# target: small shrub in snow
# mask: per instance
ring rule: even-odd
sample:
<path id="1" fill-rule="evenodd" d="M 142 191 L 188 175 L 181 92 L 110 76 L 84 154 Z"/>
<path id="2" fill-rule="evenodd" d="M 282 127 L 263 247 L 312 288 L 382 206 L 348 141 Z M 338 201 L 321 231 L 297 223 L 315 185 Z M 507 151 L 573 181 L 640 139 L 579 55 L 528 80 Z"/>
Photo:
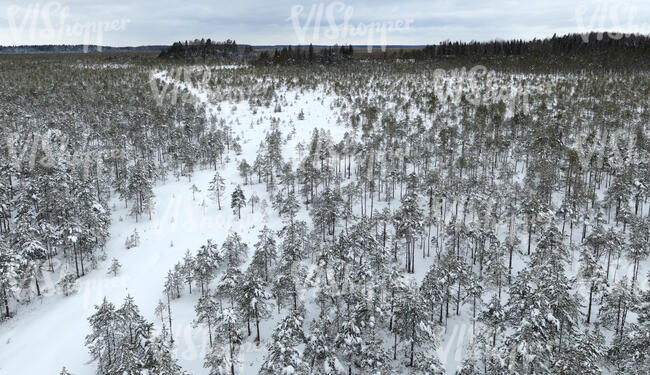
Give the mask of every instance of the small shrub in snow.
<path id="1" fill-rule="evenodd" d="M 75 275 L 66 272 L 66 274 L 58 281 L 57 285 L 60 290 L 65 296 L 69 296 L 77 291 L 77 279 Z"/>
<path id="2" fill-rule="evenodd" d="M 135 228 L 133 234 L 129 235 L 126 240 L 125 245 L 126 249 L 130 249 L 136 247 L 138 247 L 140 243 L 139 240 L 139 235 Z"/>
<path id="3" fill-rule="evenodd" d="M 108 274 L 113 274 L 113 276 L 117 276 L 121 269 L 121 265 L 117 259 L 113 257 L 111 267 L 110 265 Z"/>

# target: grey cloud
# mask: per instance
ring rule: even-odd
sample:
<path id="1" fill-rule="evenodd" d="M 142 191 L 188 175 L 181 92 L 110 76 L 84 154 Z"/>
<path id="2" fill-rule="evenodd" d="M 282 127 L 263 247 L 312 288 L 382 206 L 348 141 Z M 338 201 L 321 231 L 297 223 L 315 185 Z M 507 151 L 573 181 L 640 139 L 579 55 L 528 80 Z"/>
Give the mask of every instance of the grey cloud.
<path id="1" fill-rule="evenodd" d="M 387 32 L 387 42 L 393 44 L 428 44 L 446 40 L 481 40 L 543 37 L 570 32 L 582 32 L 585 25 L 598 29 L 634 29 L 647 34 L 650 5 L 643 0 L 573 1 L 569 0 L 523 1 L 504 0 L 494 1 L 472 0 L 462 1 L 440 0 L 429 1 L 417 0 L 358 0 L 340 2 L 347 8 L 351 9 L 350 26 L 411 19 L 410 29 Z M 241 43 L 260 44 L 275 44 L 296 43 L 303 39 L 314 39 L 314 22 L 306 26 L 308 13 L 322 5 L 325 10 L 332 2 L 304 2 L 285 0 L 271 1 L 145 0 L 135 2 L 124 0 L 59 0 L 60 4 L 70 11 L 64 25 L 71 27 L 76 24 L 97 23 L 118 20 L 129 20 L 124 29 L 104 32 L 102 36 L 104 45 L 168 44 L 174 41 L 204 37 L 219 40 L 231 38 Z M 25 18 L 14 17 L 14 27 L 10 25 L 9 9 L 18 7 L 24 14 L 30 5 L 43 7 L 52 1 L 0 0 L 0 44 L 36 44 L 39 40 L 29 33 L 29 27 L 17 28 Z M 320 35 L 316 43 L 342 43 L 365 44 L 369 41 L 367 35 L 346 35 L 335 39 Z M 293 7 L 300 5 L 304 8 L 298 24 L 304 28 L 304 36 L 297 32 L 289 18 Z M 55 38 L 58 43 L 83 43 L 82 37 L 73 33 Z M 42 16 L 35 20 L 28 18 L 27 26 L 34 20 L 37 31 L 45 28 Z M 341 26 L 344 18 L 340 9 L 335 9 L 334 23 Z M 330 24 L 324 13 L 320 23 L 322 33 L 326 32 Z M 592 21 L 594 15 L 606 14 L 604 25 Z M 582 19 L 576 19 L 576 10 L 581 5 L 586 9 Z"/>

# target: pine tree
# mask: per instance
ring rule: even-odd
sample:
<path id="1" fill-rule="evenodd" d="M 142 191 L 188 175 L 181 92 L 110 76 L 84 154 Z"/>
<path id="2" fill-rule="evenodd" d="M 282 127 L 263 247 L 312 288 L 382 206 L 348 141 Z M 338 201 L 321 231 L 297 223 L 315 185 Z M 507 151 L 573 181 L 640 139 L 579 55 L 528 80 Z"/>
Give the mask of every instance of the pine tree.
<path id="1" fill-rule="evenodd" d="M 213 327 L 215 323 L 215 320 L 221 308 L 220 304 L 217 298 L 213 295 L 205 295 L 200 297 L 195 307 L 196 317 L 194 321 L 194 325 L 203 324 L 207 325 L 209 337 L 209 341 L 211 348 L 213 345 L 213 336 L 212 338 Z"/>
<path id="2" fill-rule="evenodd" d="M 214 363 L 215 356 L 209 354 L 206 358 L 206 367 L 211 367 L 214 374 L 216 369 L 222 368 L 224 364 L 229 365 L 231 375 L 235 375 L 235 366 L 239 363 L 238 354 L 242 338 L 239 328 L 240 324 L 233 309 L 229 308 L 224 308 L 217 318 L 215 328 L 215 336 L 223 348 L 227 348 L 222 355 L 222 359 Z"/>
<path id="3" fill-rule="evenodd" d="M 191 254 L 188 248 L 185 254 L 183 260 L 182 271 L 182 275 L 189 288 L 189 293 L 192 294 L 192 283 L 194 279 L 194 274 L 196 266 L 195 259 Z"/>
<path id="4" fill-rule="evenodd" d="M 638 374 L 650 372 L 650 288 L 642 294 L 638 304 L 634 309 L 637 314 L 637 322 L 630 327 L 627 334 L 627 338 L 622 343 L 622 348 L 613 348 L 621 351 L 621 360 L 616 364 L 621 373 L 630 374 Z M 647 277 L 650 281 L 650 272 Z"/>
<path id="5" fill-rule="evenodd" d="M 181 368 L 172 354 L 172 345 L 165 340 L 165 335 L 161 335 L 153 338 L 147 345 L 147 360 L 146 367 L 150 374 L 163 375 L 187 375 Z"/>
<path id="6" fill-rule="evenodd" d="M 123 305 L 115 311 L 116 324 L 115 335 L 118 343 L 116 353 L 114 365 L 118 373 L 124 373 L 135 372 L 148 367 L 148 357 L 147 348 L 151 339 L 152 324 L 147 322 L 140 314 L 139 309 L 132 296 L 128 295 L 125 299 Z"/>
<path id="7" fill-rule="evenodd" d="M 125 298 L 123 305 L 117 310 L 105 297 L 101 305 L 95 306 L 96 312 L 88 318 L 91 328 L 91 333 L 87 335 L 85 341 L 92 358 L 98 365 L 97 372 L 101 374 L 143 374 L 152 373 L 164 375 L 179 375 L 184 374 L 171 355 L 171 341 L 168 345 L 163 336 L 152 338 L 153 325 L 145 320 L 141 315 L 133 299 L 130 295 Z"/>
<path id="8" fill-rule="evenodd" d="M 293 311 L 279 323 L 272 336 L 272 339 L 267 348 L 267 354 L 258 374 L 263 375 L 299 375 L 308 373 L 308 366 L 304 361 L 302 353 L 298 348 L 304 341 L 303 322 L 303 318 L 298 311 Z"/>
<path id="9" fill-rule="evenodd" d="M 6 243 L 4 239 L 0 239 L 0 305 L 4 305 L 4 312 L 5 318 L 10 318 L 10 313 L 9 298 L 11 294 L 11 286 L 15 283 L 17 276 L 17 268 L 18 268 L 15 255 L 8 245 Z"/>
<path id="10" fill-rule="evenodd" d="M 605 353 L 601 340 L 596 334 L 586 331 L 583 333 L 578 333 L 568 341 L 566 346 L 560 353 L 558 361 L 553 364 L 552 373 L 565 374 L 569 374 L 574 373 L 588 375 L 595 375 L 602 374 L 604 370 L 600 363 Z"/>
<path id="11" fill-rule="evenodd" d="M 111 265 L 109 268 L 109 274 L 113 274 L 113 276 L 117 276 L 118 272 L 119 273 L 122 266 L 116 258 L 113 258 Z"/>
<path id="12" fill-rule="evenodd" d="M 245 159 L 243 159 L 238 166 L 238 169 L 241 177 L 244 178 L 244 185 L 248 185 L 249 183 L 249 176 L 251 172 L 251 167 Z"/>
<path id="13" fill-rule="evenodd" d="M 77 278 L 75 275 L 71 274 L 66 271 L 60 279 L 57 284 L 61 291 L 65 296 L 69 296 L 71 294 L 75 293 L 77 289 Z"/>
<path id="14" fill-rule="evenodd" d="M 309 363 L 309 374 L 327 374 L 332 372 L 337 366 L 338 361 L 335 350 L 335 338 L 332 332 L 332 328 L 333 322 L 325 315 L 321 315 L 318 320 L 313 321 L 310 333 L 306 338 L 307 343 L 304 352 L 304 356 L 305 362 Z"/>
<path id="15" fill-rule="evenodd" d="M 125 242 L 125 249 L 129 249 L 140 246 L 140 240 L 139 235 L 136 229 L 135 228 L 133 232 L 131 235 L 127 236 L 127 238 Z"/>
<path id="16" fill-rule="evenodd" d="M 239 292 L 238 303 L 240 307 L 241 315 L 247 322 L 248 335 L 251 335 L 250 323 L 252 319 L 255 322 L 256 334 L 255 342 L 259 345 L 260 341 L 260 320 L 269 318 L 271 314 L 271 306 L 269 302 L 271 296 L 266 290 L 266 285 L 254 269 L 249 268 L 248 272 L 245 274 L 244 279 Z"/>
<path id="17" fill-rule="evenodd" d="M 424 217 L 418 201 L 418 195 L 416 191 L 416 178 L 414 174 L 409 175 L 409 184 L 407 194 L 403 197 L 400 209 L 394 218 L 397 238 L 404 238 L 406 242 L 406 246 L 405 253 L 406 257 L 405 261 L 407 273 L 415 273 L 415 240 L 422 230 Z"/>
<path id="18" fill-rule="evenodd" d="M 506 320 L 506 316 L 498 296 L 493 295 L 490 301 L 484 310 L 479 315 L 477 320 L 484 324 L 488 330 L 492 347 L 496 346 L 498 334 L 504 331 Z"/>
<path id="19" fill-rule="evenodd" d="M 278 193 L 278 198 L 274 204 L 274 208 L 277 209 L 280 216 L 291 225 L 293 225 L 296 216 L 300 208 L 300 205 L 295 197 L 295 195 L 293 192 L 289 192 L 286 198 L 281 198 L 283 197 Z"/>
<path id="20" fill-rule="evenodd" d="M 256 203 L 257 204 L 260 200 L 260 199 L 258 195 L 254 193 L 253 192 L 249 198 L 248 203 L 250 203 L 251 207 L 251 213 L 254 213 L 254 208 Z"/>
<path id="21" fill-rule="evenodd" d="M 621 340 L 624 338 L 626 320 L 628 312 L 636 305 L 637 297 L 631 282 L 625 277 L 624 277 L 605 291 L 604 290 L 603 299 L 598 313 L 602 327 L 613 328 L 615 333 L 615 337 Z"/>
<path id="22" fill-rule="evenodd" d="M 239 234 L 235 232 L 230 232 L 222 245 L 222 252 L 226 266 L 229 268 L 234 268 L 238 267 L 242 265 L 246 259 L 248 255 L 248 245 L 244 242 Z"/>
<path id="23" fill-rule="evenodd" d="M 210 193 L 210 197 L 214 200 L 216 200 L 218 204 L 218 209 L 221 210 L 221 205 L 220 201 L 224 191 L 225 183 L 224 179 L 220 175 L 217 171 L 213 178 L 210 182 L 209 189 Z"/>
<path id="24" fill-rule="evenodd" d="M 427 310 L 427 306 L 422 294 L 413 282 L 405 291 L 405 292 L 397 301 L 395 308 L 395 321 L 394 330 L 395 334 L 401 337 L 402 341 L 407 341 L 409 344 L 409 367 L 415 366 L 415 352 L 418 347 L 429 347 L 435 349 L 435 336 L 431 316 Z"/>
<path id="25" fill-rule="evenodd" d="M 514 371 L 533 371 L 538 372 L 553 365 L 558 359 L 557 353 L 561 351 L 576 330 L 579 305 L 578 297 L 571 293 L 571 282 L 565 275 L 564 270 L 566 266 L 567 252 L 561 240 L 561 233 L 552 225 L 542 233 L 538 246 L 530 261 L 528 268 L 518 274 L 510 289 L 510 296 L 505 311 L 511 332 L 506 338 L 502 349 L 510 353 L 508 367 Z"/>
<path id="26" fill-rule="evenodd" d="M 650 254 L 650 218 L 646 217 L 647 218 L 636 218 L 631 221 L 630 244 L 627 255 L 633 264 L 633 269 L 632 282 L 635 283 L 637 279 L 638 275 L 640 261 L 646 259 Z"/>
<path id="27" fill-rule="evenodd" d="M 586 246 L 581 249 L 580 258 L 580 264 L 579 275 L 585 282 L 589 290 L 588 303 L 586 315 L 586 322 L 588 325 L 591 321 L 592 304 L 594 293 L 600 293 L 602 284 L 606 283 L 606 276 L 605 271 L 602 267 L 600 261 L 600 255 L 601 257 L 599 246 L 594 243 L 596 241 L 594 235 L 597 231 L 593 231 L 585 243 L 593 246 Z"/>
<path id="28" fill-rule="evenodd" d="M 217 245 L 210 240 L 208 240 L 206 245 L 202 245 L 196 255 L 195 262 L 194 276 L 201 288 L 201 295 L 207 295 L 209 284 L 221 263 L 223 259 L 222 255 L 219 251 Z"/>
<path id="29" fill-rule="evenodd" d="M 240 186 L 238 184 L 237 186 L 233 192 L 231 198 L 231 207 L 233 210 L 233 214 L 237 214 L 239 220 L 241 217 L 241 208 L 245 206 L 246 206 L 246 199 L 242 190 Z"/>
<path id="30" fill-rule="evenodd" d="M 235 309 L 235 303 L 239 296 L 240 287 L 243 281 L 243 275 L 241 271 L 237 268 L 233 267 L 227 267 L 224 272 L 219 281 L 217 285 L 217 294 L 220 298 L 224 298 L 229 302 L 230 308 Z"/>
<path id="31" fill-rule="evenodd" d="M 117 336 L 117 320 L 115 306 L 104 297 L 102 304 L 95 307 L 96 312 L 88 319 L 92 330 L 90 334 L 86 336 L 85 341 L 93 361 L 97 361 L 97 372 L 103 374 L 113 374 L 117 366 L 119 345 L 119 336 Z"/>
<path id="32" fill-rule="evenodd" d="M 169 270 L 164 282 L 164 287 L 163 291 L 165 295 L 167 302 L 166 304 L 167 308 L 167 315 L 169 323 L 170 335 L 171 341 L 173 342 L 172 322 L 171 305 L 171 301 L 177 289 L 177 282 L 171 270 Z"/>
<path id="33" fill-rule="evenodd" d="M 260 232 L 258 236 L 258 242 L 254 243 L 255 251 L 252 260 L 252 266 L 264 277 L 264 281 L 269 282 L 270 270 L 276 260 L 277 254 L 276 243 L 274 233 L 265 225 Z"/>
<path id="34" fill-rule="evenodd" d="M 138 218 L 146 209 L 149 213 L 150 218 L 151 220 L 151 210 L 153 207 L 153 200 L 154 196 L 152 188 L 151 175 L 152 174 L 150 165 L 145 165 L 145 163 L 138 159 L 133 167 L 130 168 L 128 172 L 128 197 L 135 200 L 131 213 L 136 217 L 136 223 Z"/>

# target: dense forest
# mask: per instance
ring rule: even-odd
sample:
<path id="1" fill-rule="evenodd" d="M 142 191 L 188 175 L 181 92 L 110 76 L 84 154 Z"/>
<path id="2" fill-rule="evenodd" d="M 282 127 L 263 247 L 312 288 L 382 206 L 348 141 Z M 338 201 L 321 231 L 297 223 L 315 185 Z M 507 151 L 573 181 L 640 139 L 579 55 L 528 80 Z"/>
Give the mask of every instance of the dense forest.
<path id="1" fill-rule="evenodd" d="M 203 66 L 189 64 L 185 82 L 174 82 L 175 60 L 245 59 L 250 50 L 232 41 L 177 43 L 160 57 L 139 54 L 0 57 L 0 139 L 0 304 L 4 328 L 54 293 L 72 299 L 82 280 L 101 270 L 111 278 L 121 274 L 131 253 L 164 251 L 138 228 L 165 215 L 165 202 L 156 196 L 168 183 L 180 185 L 198 211 L 192 219 L 227 218 L 227 225 L 201 232 L 200 245 L 180 237 L 165 246 L 174 263 L 155 284 L 155 308 L 142 312 L 130 294 L 122 301 L 103 299 L 77 324 L 87 330 L 84 343 L 97 374 L 182 374 L 194 362 L 178 359 L 174 353 L 185 344 L 176 328 L 179 320 L 207 333 L 208 351 L 199 361 L 206 374 L 464 374 L 638 374 L 650 372 L 650 299 L 648 257 L 650 253 L 650 76 L 636 56 L 647 56 L 648 38 L 632 37 L 584 42 L 577 35 L 540 41 L 444 44 L 418 51 L 395 52 L 384 61 L 361 59 L 351 46 L 326 49 L 292 48 L 259 55 L 262 63 L 225 68 L 215 64 L 197 85 Z M 541 53 L 574 54 L 575 65 L 555 66 L 552 73 L 521 73 L 513 55 L 535 59 Z M 456 366 L 438 354 L 452 328 L 465 324 L 470 337 Z M 467 77 L 471 60 L 436 61 L 450 55 L 491 56 L 486 74 Z M 123 259 L 108 245 L 114 225 L 129 226 Z M 617 52 L 617 70 L 589 69 L 593 54 Z M 147 273 L 154 267 L 147 262 L 130 264 L 132 272 Z M 151 83 L 176 90 L 150 92 Z M 255 227 L 244 232 L 242 224 L 255 218 Z M 331 114 L 331 120 L 323 125 L 320 111 Z"/>
<path id="2" fill-rule="evenodd" d="M 247 45 L 237 45 L 236 41 L 232 40 L 227 40 L 223 42 L 213 42 L 209 37 L 207 40 L 203 39 L 199 40 L 197 39 L 191 42 L 176 42 L 170 47 L 160 53 L 159 58 L 164 59 L 173 59 L 187 61 L 199 60 L 206 61 L 221 61 L 225 62 L 229 61 L 242 62 L 252 59 L 255 55 L 251 46 Z"/>

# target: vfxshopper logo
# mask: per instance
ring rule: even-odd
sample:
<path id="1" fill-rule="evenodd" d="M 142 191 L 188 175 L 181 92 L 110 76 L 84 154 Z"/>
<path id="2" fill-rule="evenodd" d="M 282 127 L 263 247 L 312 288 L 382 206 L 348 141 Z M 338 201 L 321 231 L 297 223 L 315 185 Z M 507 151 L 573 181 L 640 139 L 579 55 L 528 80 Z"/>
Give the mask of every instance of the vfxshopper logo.
<path id="1" fill-rule="evenodd" d="M 83 46 L 83 51 L 88 53 L 88 46 L 94 44 L 98 46 L 98 51 L 101 51 L 105 32 L 124 31 L 129 19 L 118 19 L 107 21 L 70 22 L 70 8 L 58 2 L 53 1 L 45 3 L 32 3 L 25 6 L 11 5 L 7 8 L 6 13 L 13 45 L 22 45 L 69 44 L 73 41 L 80 41 Z"/>
<path id="2" fill-rule="evenodd" d="M 101 176 L 104 170 L 104 159 L 126 159 L 126 154 L 123 150 L 93 149 L 72 150 L 68 148 L 68 138 L 58 130 L 50 130 L 43 134 L 34 133 L 27 137 L 22 137 L 20 133 L 10 133 L 6 140 L 9 159 L 13 168 L 20 172 L 24 168 L 31 170 L 35 168 L 37 163 L 44 168 L 52 168 L 58 165 L 65 165 L 73 167 L 82 167 L 84 176 L 88 176 L 92 166 L 96 167 L 97 176 Z"/>
<path id="3" fill-rule="evenodd" d="M 91 311 L 94 305 L 100 304 L 108 290 L 123 289 L 128 286 L 129 277 L 121 275 L 103 279 L 84 278 L 80 279 L 76 278 L 66 287 L 61 286 L 67 275 L 75 274 L 74 266 L 57 258 L 53 258 L 48 265 L 43 264 L 39 267 L 30 268 L 28 273 L 20 275 L 16 272 L 10 272 L 9 284 L 8 293 L 18 301 L 29 301 L 39 295 L 45 297 L 60 295 L 70 295 L 75 294 L 80 296 L 81 307 L 85 311 Z M 39 275 L 37 287 L 35 275 Z"/>
<path id="4" fill-rule="evenodd" d="M 185 66 L 181 67 L 173 68 L 167 72 L 151 72 L 149 84 L 155 101 L 158 106 L 162 106 L 167 97 L 171 105 L 176 105 L 179 100 L 181 104 L 187 103 L 192 104 L 197 103 L 198 99 L 197 95 L 205 93 L 209 90 L 209 85 L 212 75 L 212 71 L 210 67 L 206 66 Z M 160 87 L 159 80 L 162 85 Z"/>
<path id="5" fill-rule="evenodd" d="M 351 21 L 354 14 L 354 8 L 340 1 L 327 3 L 312 4 L 307 14 L 304 5 L 296 5 L 292 7 L 289 19 L 292 23 L 295 32 L 301 44 L 315 43 L 328 44 L 336 44 L 343 40 L 366 37 L 368 52 L 372 52 L 373 46 L 379 45 L 385 52 L 389 33 L 406 31 L 411 29 L 411 24 L 415 21 L 411 19 L 396 19 L 388 21 L 378 21 L 367 23 L 362 22 L 354 24 Z"/>
<path id="6" fill-rule="evenodd" d="M 606 129 L 603 131 L 598 131 L 593 134 L 581 133 L 577 135 L 572 148 L 576 153 L 581 167 L 587 170 L 593 162 L 597 168 L 602 168 L 605 162 L 615 169 L 622 169 L 629 165 L 637 165 L 650 162 L 650 156 L 643 150 L 636 147 L 637 141 L 635 132 L 624 129 L 618 129 L 611 132 Z"/>
<path id="7" fill-rule="evenodd" d="M 530 109 L 529 97 L 534 94 L 552 92 L 550 83 L 539 85 L 524 83 L 520 85 L 505 84 L 504 77 L 493 70 L 488 70 L 485 66 L 477 65 L 468 69 L 464 68 L 447 70 L 438 68 L 434 71 L 433 80 L 433 93 L 440 102 L 450 102 L 458 105 L 463 97 L 471 104 L 475 106 L 493 104 L 503 102 L 512 110 L 518 108 L 524 113 L 528 113 Z"/>
<path id="8" fill-rule="evenodd" d="M 618 40 L 630 35 L 637 34 L 642 34 L 647 35 L 650 31 L 650 24 L 646 23 L 641 24 L 637 22 L 638 9 L 627 1 L 621 1 L 601 0 L 588 5 L 584 3 L 579 5 L 575 9 L 575 17 L 577 25 L 582 32 L 582 38 L 585 43 L 589 43 L 589 37 L 590 33 L 595 32 L 598 40 L 602 40 L 605 34 L 610 39 Z"/>

